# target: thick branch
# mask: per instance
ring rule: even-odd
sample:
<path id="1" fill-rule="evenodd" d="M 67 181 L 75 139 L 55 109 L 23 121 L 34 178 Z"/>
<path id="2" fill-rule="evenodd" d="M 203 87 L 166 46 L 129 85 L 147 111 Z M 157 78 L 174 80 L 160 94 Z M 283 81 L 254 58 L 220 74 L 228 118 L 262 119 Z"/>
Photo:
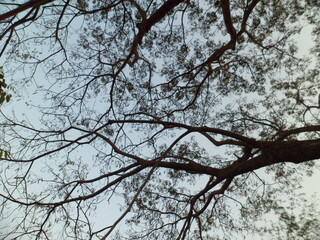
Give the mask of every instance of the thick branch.
<path id="1" fill-rule="evenodd" d="M 160 161 L 156 163 L 158 167 L 168 168 L 178 170 L 183 170 L 192 173 L 205 174 L 214 176 L 221 180 L 234 177 L 246 173 L 281 162 L 287 162 L 300 163 L 313 160 L 320 158 L 320 139 L 300 141 L 258 141 L 232 132 L 220 129 L 207 127 L 195 127 L 180 123 L 172 122 L 148 120 L 109 120 L 108 124 L 119 123 L 130 123 L 153 124 L 160 124 L 167 128 L 183 128 L 187 129 L 191 132 L 203 132 L 219 134 L 236 139 L 239 144 L 236 144 L 230 141 L 230 144 L 247 147 L 260 150 L 261 154 L 250 159 L 250 154 L 244 154 L 244 156 L 227 167 L 220 169 L 202 165 L 193 161 L 189 160 L 188 163 L 181 163 Z M 311 126 L 285 131 L 284 135 L 294 134 L 309 131 L 315 131 L 320 129 L 320 126 Z M 154 166 L 156 162 L 152 161 L 143 161 L 143 166 Z"/>
<path id="2" fill-rule="evenodd" d="M 134 53 L 135 57 L 135 60 L 134 58 L 133 62 L 137 61 L 139 55 L 137 51 L 138 45 L 140 45 L 144 36 L 148 33 L 152 26 L 153 26 L 161 20 L 172 10 L 178 5 L 183 2 L 185 1 L 183 0 L 168 0 L 156 11 L 148 18 L 137 24 L 139 31 L 133 42 L 129 56 L 128 56 L 126 61 L 130 64 L 132 64 L 129 60 Z"/>
<path id="3" fill-rule="evenodd" d="M 256 6 L 261 0 L 253 0 L 248 7 L 247 6 L 245 13 L 244 11 L 243 19 L 241 25 L 241 30 L 238 34 L 238 35 L 243 33 L 246 29 L 247 22 L 249 18 L 249 17 L 253 10 Z"/>
<path id="4" fill-rule="evenodd" d="M 183 0 L 168 0 L 155 12 L 147 19 L 139 24 L 138 25 L 139 30 L 140 30 L 138 35 L 140 39 L 138 40 L 139 44 L 144 34 L 148 32 L 151 28 L 153 26 L 162 19 L 172 10 L 178 5 L 183 2 L 185 1 Z"/>
<path id="5" fill-rule="evenodd" d="M 16 8 L 12 10 L 1 15 L 0 16 L 0 22 L 8 18 L 15 16 L 20 13 L 28 9 L 38 7 L 49 2 L 54 1 L 52 0 L 32 0 L 28 2 L 24 4 L 23 4 Z"/>
<path id="6" fill-rule="evenodd" d="M 232 24 L 232 21 L 230 11 L 229 1 L 223 1 L 221 4 L 223 10 L 224 20 L 227 30 L 231 37 L 231 40 L 225 45 L 224 45 L 218 49 L 209 57 L 205 63 L 206 64 L 210 64 L 215 61 L 219 60 L 219 59 L 227 50 L 231 49 L 235 50 L 235 44 L 237 44 L 233 41 L 238 37 L 242 35 L 246 28 L 247 21 L 249 17 L 253 10 L 256 6 L 261 0 L 253 0 L 247 8 L 245 12 L 244 13 L 240 31 L 234 36 L 234 31 L 236 31 Z"/>
<path id="7" fill-rule="evenodd" d="M 300 163 L 308 161 L 315 160 L 320 158 L 320 139 L 318 140 L 299 141 L 277 142 L 256 142 L 261 145 L 261 154 L 246 161 L 237 161 L 230 165 L 222 169 L 213 168 L 208 166 L 202 165 L 195 162 L 190 162 L 187 164 L 171 162 L 161 162 L 157 163 L 157 167 L 172 168 L 170 169 L 182 170 L 193 173 L 205 174 L 218 177 L 217 178 L 221 181 L 228 178 L 232 178 L 236 176 L 278 163 L 285 162 Z M 154 166 L 154 162 L 148 162 L 150 166 Z"/>
<path id="8" fill-rule="evenodd" d="M 320 139 L 316 140 L 298 141 L 276 142 L 260 142 L 261 146 L 260 148 L 262 153 L 258 156 L 250 159 L 244 162 L 237 162 L 223 169 L 218 173 L 217 177 L 223 179 L 229 178 L 249 172 L 278 163 L 285 162 L 291 162 L 297 164 L 313 160 L 320 159 Z"/>
<path id="9" fill-rule="evenodd" d="M 282 140 L 291 135 L 302 133 L 309 132 L 315 132 L 320 131 L 320 125 L 312 125 L 314 126 L 309 126 L 298 128 L 286 130 L 283 131 L 278 134 L 279 138 L 279 140 Z"/>
<path id="10" fill-rule="evenodd" d="M 232 43 L 232 49 L 235 50 L 236 44 L 237 35 L 236 30 L 233 25 L 232 20 L 230 9 L 230 5 L 229 0 L 222 0 L 221 2 L 221 6 L 223 14 L 225 24 L 227 31 L 229 33 L 231 40 L 230 38 L 230 42 Z"/>

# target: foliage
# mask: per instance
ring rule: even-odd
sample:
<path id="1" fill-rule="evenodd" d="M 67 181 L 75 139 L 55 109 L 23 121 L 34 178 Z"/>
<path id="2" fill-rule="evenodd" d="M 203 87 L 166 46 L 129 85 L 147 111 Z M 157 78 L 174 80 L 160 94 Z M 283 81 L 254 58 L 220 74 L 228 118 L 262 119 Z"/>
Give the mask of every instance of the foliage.
<path id="1" fill-rule="evenodd" d="M 0 67 L 0 105 L 4 103 L 5 102 L 9 102 L 11 98 L 12 95 L 7 93 L 6 90 L 12 90 L 13 88 L 11 86 L 7 85 L 4 78 L 3 67 Z"/>
<path id="2" fill-rule="evenodd" d="M 313 196 L 314 198 L 307 197 L 302 194 L 298 194 L 298 196 L 290 196 L 285 199 L 283 197 L 281 203 L 279 200 L 279 196 L 275 196 L 275 192 L 272 192 L 267 200 L 260 200 L 260 203 L 255 203 L 265 207 L 257 207 L 264 210 L 262 215 L 261 213 L 261 218 L 252 220 L 249 222 L 243 223 L 243 226 L 251 224 L 255 221 L 255 225 L 262 239 L 272 239 L 279 240 L 283 239 L 306 240 L 318 239 L 320 237 L 320 233 L 318 228 L 319 222 L 319 211 L 318 213 L 319 206 L 317 201 L 316 203 L 317 196 Z M 256 209 L 252 209 L 252 211 L 256 211 Z"/>
<path id="3" fill-rule="evenodd" d="M 0 67 L 0 105 L 1 105 L 6 102 L 9 102 L 12 96 L 12 95 L 7 92 L 8 90 L 11 91 L 13 90 L 13 87 L 9 85 L 6 84 L 4 77 L 3 67 Z M 2 148 L 2 146 L 1 145 L 0 152 L 0 159 L 5 160 L 9 159 L 10 157 L 10 152 Z"/>
<path id="4" fill-rule="evenodd" d="M 291 195 L 292 190 L 299 187 L 305 174 L 310 175 L 317 169 L 320 156 L 319 92 L 320 26 L 319 6 L 309 1 L 213 0 L 152 0 L 106 0 L 102 1 L 57 0 L 53 1 L 17 1 L 13 4 L 1 3 L 9 12 L 0 16 L 1 52 L 8 75 L 14 82 L 17 98 L 12 107 L 2 111 L 3 116 L 1 141 L 10 147 L 10 157 L 1 160 L 0 175 L 3 186 L 0 190 L 1 201 L 2 239 L 241 239 L 246 239 L 247 232 L 274 236 L 279 230 L 288 232 L 287 237 L 302 234 L 311 228 L 311 218 L 293 217 L 288 209 L 281 205 L 281 199 Z M 277 229 L 247 223 L 271 211 L 289 228 Z M 313 47 L 308 55 L 301 55 L 297 38 L 306 25 L 312 31 Z M 300 196 L 288 199 L 294 204 Z"/>

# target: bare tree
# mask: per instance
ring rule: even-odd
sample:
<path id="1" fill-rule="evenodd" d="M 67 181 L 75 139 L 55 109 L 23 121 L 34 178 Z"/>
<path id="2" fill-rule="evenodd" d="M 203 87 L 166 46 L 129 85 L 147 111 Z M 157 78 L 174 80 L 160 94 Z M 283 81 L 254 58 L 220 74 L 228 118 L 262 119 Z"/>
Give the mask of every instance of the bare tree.
<path id="1" fill-rule="evenodd" d="M 234 239 L 253 231 L 268 233 L 255 224 L 255 218 L 268 209 L 275 209 L 281 202 L 280 197 L 300 186 L 302 178 L 316 169 L 320 157 L 318 89 L 319 85 L 319 32 L 320 20 L 317 7 L 304 1 L 221 0 L 217 1 L 170 0 L 164 1 L 122 0 L 89 1 L 58 0 L 54 1 L 28 1 L 15 5 L 7 4 L 8 11 L 0 16 L 2 52 L 6 74 L 15 90 L 11 104 L 14 111 L 2 109 L 1 139 L 6 156 L 1 156 L 1 216 L 6 227 L 1 239 Z M 308 58 L 298 54 L 297 36 L 306 24 L 313 26 L 314 47 Z M 19 97 L 26 103 L 25 110 L 17 110 Z M 117 212 L 114 204 L 121 204 Z M 282 216 L 285 211 L 275 211 Z M 288 226 L 296 220 L 286 222 Z"/>

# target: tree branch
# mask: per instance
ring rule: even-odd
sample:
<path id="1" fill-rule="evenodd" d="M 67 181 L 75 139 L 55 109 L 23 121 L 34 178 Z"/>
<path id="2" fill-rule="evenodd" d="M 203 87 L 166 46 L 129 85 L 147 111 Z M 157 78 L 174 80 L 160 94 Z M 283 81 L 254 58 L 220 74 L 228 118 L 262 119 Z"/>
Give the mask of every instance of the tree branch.
<path id="1" fill-rule="evenodd" d="M 0 22 L 8 18 L 15 16 L 20 13 L 30 8 L 35 8 L 47 3 L 54 1 L 55 0 L 32 0 L 28 2 L 24 4 L 23 4 L 16 8 L 12 10 L 1 15 L 0 16 Z"/>
<path id="2" fill-rule="evenodd" d="M 230 41 L 232 45 L 231 49 L 235 50 L 236 44 L 237 35 L 236 30 L 233 25 L 232 20 L 230 9 L 230 4 L 229 0 L 221 0 L 220 6 L 221 6 L 223 14 L 225 24 L 228 34 L 229 32 L 230 37 Z"/>

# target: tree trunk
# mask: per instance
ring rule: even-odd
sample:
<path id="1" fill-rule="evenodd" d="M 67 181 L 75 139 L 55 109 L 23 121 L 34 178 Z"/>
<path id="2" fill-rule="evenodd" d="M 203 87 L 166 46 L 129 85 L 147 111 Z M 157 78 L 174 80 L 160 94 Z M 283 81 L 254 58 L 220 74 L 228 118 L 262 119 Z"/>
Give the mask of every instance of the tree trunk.
<path id="1" fill-rule="evenodd" d="M 217 177 L 223 179 L 225 179 L 246 173 L 252 171 L 281 162 L 291 162 L 296 164 L 308 161 L 315 160 L 320 158 L 320 140 L 310 140 L 308 141 L 298 141 L 276 142 L 257 142 L 262 146 L 258 148 L 260 148 L 262 153 L 261 154 L 246 161 L 242 162 L 237 162 L 223 169 L 219 173 Z"/>

